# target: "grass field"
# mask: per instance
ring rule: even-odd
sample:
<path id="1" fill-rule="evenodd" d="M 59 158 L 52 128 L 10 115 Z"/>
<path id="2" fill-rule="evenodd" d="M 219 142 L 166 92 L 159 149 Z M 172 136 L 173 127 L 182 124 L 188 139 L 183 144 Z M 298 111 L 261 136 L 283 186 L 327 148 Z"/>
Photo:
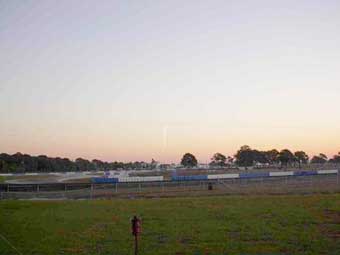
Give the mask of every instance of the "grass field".
<path id="1" fill-rule="evenodd" d="M 0 201 L 0 232 L 20 253 L 16 252 L 4 239 L 0 238 L 0 254 L 133 254 L 132 239 L 130 232 L 130 219 L 134 214 L 141 215 L 143 232 L 141 237 L 140 254 L 196 254 L 340 254 L 340 194 L 293 196 L 230 196 L 124 200 L 42 201 Z"/>

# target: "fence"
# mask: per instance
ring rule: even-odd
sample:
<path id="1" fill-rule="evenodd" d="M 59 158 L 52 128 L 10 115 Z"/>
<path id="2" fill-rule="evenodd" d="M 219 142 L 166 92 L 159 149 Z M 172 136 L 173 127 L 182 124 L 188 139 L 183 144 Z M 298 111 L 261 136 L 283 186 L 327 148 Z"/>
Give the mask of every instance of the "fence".
<path id="1" fill-rule="evenodd" d="M 269 176 L 253 175 L 251 179 L 249 175 L 242 178 L 232 178 L 196 180 L 188 180 L 166 181 L 142 182 L 90 183 L 64 183 L 42 184 L 0 184 L 0 199 L 91 199 L 104 198 L 127 197 L 131 198 L 136 197 L 157 197 L 180 196 L 219 195 L 220 194 L 280 194 L 303 193 L 330 192 L 340 192 L 339 173 L 321 174 L 316 175 L 306 174 L 296 175 L 287 173 L 285 176 Z M 211 186 L 212 189 L 207 188 Z"/>

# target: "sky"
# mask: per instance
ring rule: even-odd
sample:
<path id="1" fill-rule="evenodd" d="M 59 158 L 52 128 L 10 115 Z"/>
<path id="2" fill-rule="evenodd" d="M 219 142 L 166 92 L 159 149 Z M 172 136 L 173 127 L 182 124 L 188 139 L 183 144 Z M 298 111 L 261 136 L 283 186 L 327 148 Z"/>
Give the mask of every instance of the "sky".
<path id="1" fill-rule="evenodd" d="M 340 2 L 331 0 L 243 1 L 164 0 L 160 1 L 91 1 L 87 0 L 57 1 L 0 1 L 0 152 L 69 157 L 73 159 L 80 157 L 113 161 L 149 161 L 153 158 L 162 162 L 178 162 L 184 153 L 191 152 L 202 162 L 207 162 L 216 151 L 231 156 L 244 144 L 261 150 L 278 149 L 304 150 L 311 155 L 323 152 L 331 157 L 340 150 Z"/>

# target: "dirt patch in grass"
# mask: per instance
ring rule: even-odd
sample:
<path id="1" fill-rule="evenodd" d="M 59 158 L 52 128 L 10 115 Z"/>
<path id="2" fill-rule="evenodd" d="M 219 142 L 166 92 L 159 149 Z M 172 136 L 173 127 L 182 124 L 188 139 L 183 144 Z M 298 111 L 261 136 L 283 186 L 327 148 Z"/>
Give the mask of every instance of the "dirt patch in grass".
<path id="1" fill-rule="evenodd" d="M 335 240 L 340 240 L 340 232 L 339 228 L 340 224 L 340 211 L 326 209 L 325 211 L 324 209 L 324 215 L 326 219 L 326 222 L 320 225 L 321 231 L 322 233 L 330 239 Z"/>
<path id="2" fill-rule="evenodd" d="M 70 247 L 72 248 L 68 248 L 62 249 L 61 254 L 78 254 L 83 253 L 84 249 L 80 247 Z"/>
<path id="3" fill-rule="evenodd" d="M 157 242 L 160 244 L 164 244 L 168 242 L 169 240 L 168 236 L 167 236 L 163 234 L 159 234 L 157 238 Z"/>
<path id="4" fill-rule="evenodd" d="M 335 223 L 340 224 L 340 211 L 326 209 L 325 211 L 324 209 L 324 213 L 327 219 L 329 219 Z"/>
<path id="5" fill-rule="evenodd" d="M 187 245 L 191 243 L 192 241 L 192 239 L 187 237 L 183 237 L 179 239 L 179 243 L 184 244 L 182 245 Z"/>

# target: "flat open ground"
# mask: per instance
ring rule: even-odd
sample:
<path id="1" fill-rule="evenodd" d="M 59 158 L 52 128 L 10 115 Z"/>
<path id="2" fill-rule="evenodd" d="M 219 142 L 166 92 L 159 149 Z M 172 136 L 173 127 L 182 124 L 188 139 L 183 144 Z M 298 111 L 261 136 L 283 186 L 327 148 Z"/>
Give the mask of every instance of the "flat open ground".
<path id="1" fill-rule="evenodd" d="M 141 237 L 140 254 L 288 254 L 340 254 L 340 194 L 319 194 L 318 195 L 232 196 L 176 198 L 144 199 L 89 200 L 71 201 L 0 201 L 0 233 L 9 241 L 10 245 L 0 237 L 0 254 L 133 254 L 132 239 L 130 232 L 130 219 L 135 213 L 143 218 L 143 232 Z"/>
<path id="2" fill-rule="evenodd" d="M 247 195 L 298 194 L 327 193 L 335 193 L 340 192 L 340 180 L 338 175 L 317 175 L 313 176 L 297 176 L 281 177 L 261 178 L 239 179 L 206 180 L 204 181 L 175 181 L 153 182 L 130 183 L 97 184 L 83 183 L 27 184 L 0 184 L 0 199 L 93 199 L 132 198 L 149 198 L 194 196 L 199 197 L 203 196 L 232 195 L 249 194 Z M 209 183 L 211 183 L 213 190 L 208 190 Z"/>
<path id="3" fill-rule="evenodd" d="M 92 175 L 89 176 L 82 173 L 76 173 L 75 171 L 75 173 L 71 175 L 63 174 L 56 174 L 38 173 L 35 175 L 22 175 L 4 176 L 0 176 L 0 183 L 4 182 L 5 183 L 20 184 L 45 183 L 57 183 L 55 182 L 64 183 L 72 182 L 74 183 L 76 182 L 89 183 Z M 94 171 L 93 175 L 97 174 Z M 96 175 L 101 177 L 101 174 Z"/>

